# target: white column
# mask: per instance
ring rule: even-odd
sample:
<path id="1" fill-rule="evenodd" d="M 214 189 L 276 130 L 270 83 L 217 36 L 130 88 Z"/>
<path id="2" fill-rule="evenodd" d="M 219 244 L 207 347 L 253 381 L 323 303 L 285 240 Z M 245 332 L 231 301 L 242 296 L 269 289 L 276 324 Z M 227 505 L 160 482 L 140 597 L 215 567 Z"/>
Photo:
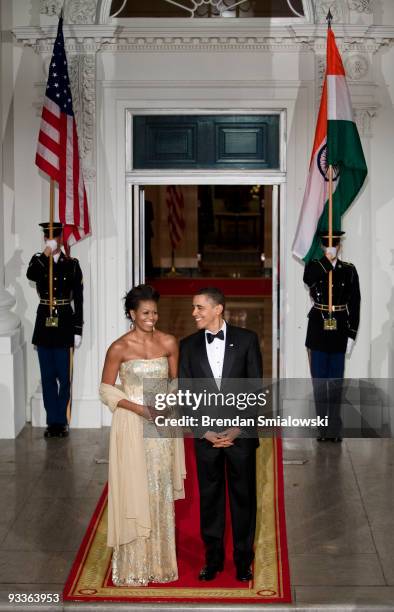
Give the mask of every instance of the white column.
<path id="1" fill-rule="evenodd" d="M 5 231 L 9 231 L 4 222 L 4 188 L 2 172 L 3 162 L 3 156 L 7 155 L 7 141 L 4 141 L 6 114 L 4 110 L 7 106 L 5 97 L 5 76 L 7 71 L 7 81 L 12 72 L 12 61 L 7 63 L 8 56 L 12 54 L 12 44 L 1 42 L 0 47 L 0 113 L 2 133 L 0 145 L 0 283 L 0 423 L 0 438 L 15 438 L 24 426 L 26 418 L 26 414 L 24 360 L 22 342 L 21 325 L 19 317 L 10 310 L 16 305 L 16 299 L 5 289 L 4 248 Z M 6 27 L 3 11 L 9 7 L 2 6 L 0 13 L 0 32 Z"/>

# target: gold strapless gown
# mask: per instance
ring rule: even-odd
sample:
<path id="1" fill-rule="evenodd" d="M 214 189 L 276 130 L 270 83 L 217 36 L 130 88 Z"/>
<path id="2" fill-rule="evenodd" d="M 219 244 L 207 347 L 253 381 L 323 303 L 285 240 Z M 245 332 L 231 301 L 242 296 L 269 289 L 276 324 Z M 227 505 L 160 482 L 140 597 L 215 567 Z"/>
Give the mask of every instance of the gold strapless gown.
<path id="1" fill-rule="evenodd" d="M 114 547 L 112 561 L 112 581 L 117 586 L 133 585 L 138 586 L 146 585 L 150 582 L 160 583 L 173 581 L 178 579 L 175 543 L 175 525 L 172 468 L 174 449 L 173 438 L 159 438 L 155 425 L 144 419 L 144 446 L 147 470 L 151 526 L 150 537 L 146 538 L 139 537 L 129 543 Z M 122 363 L 120 370 L 120 377 L 124 391 L 132 401 L 143 405 L 143 381 L 149 378 L 168 379 L 168 366 L 167 357 L 152 359 L 136 359 Z"/>

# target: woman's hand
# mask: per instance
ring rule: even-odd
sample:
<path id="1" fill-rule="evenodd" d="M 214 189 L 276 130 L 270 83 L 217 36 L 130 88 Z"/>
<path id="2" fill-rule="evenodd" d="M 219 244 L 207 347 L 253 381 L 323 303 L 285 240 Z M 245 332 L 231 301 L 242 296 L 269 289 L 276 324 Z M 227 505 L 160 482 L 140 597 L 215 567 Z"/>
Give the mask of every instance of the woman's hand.
<path id="1" fill-rule="evenodd" d="M 152 407 L 143 405 L 142 408 L 143 409 L 141 415 L 142 417 L 149 421 L 154 421 L 154 417 L 153 413 L 154 409 Z"/>

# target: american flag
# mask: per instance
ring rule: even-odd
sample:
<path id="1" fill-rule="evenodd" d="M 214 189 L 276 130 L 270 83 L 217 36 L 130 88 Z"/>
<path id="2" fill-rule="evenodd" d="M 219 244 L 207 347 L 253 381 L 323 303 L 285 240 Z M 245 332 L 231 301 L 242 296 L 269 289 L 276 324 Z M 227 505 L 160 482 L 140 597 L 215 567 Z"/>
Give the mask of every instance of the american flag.
<path id="1" fill-rule="evenodd" d="M 64 21 L 60 16 L 57 35 L 53 50 L 44 101 L 36 155 L 36 165 L 59 184 L 59 220 L 64 224 L 63 239 L 66 250 L 72 245 L 90 233 L 88 206 L 82 171 L 82 166 L 79 154 L 78 139 L 75 117 L 73 110 L 62 26 Z"/>
<path id="2" fill-rule="evenodd" d="M 170 242 L 174 251 L 182 239 L 185 230 L 184 209 L 184 200 L 182 191 L 175 186 L 169 185 L 166 190 L 166 199 L 168 210 L 168 221 Z"/>

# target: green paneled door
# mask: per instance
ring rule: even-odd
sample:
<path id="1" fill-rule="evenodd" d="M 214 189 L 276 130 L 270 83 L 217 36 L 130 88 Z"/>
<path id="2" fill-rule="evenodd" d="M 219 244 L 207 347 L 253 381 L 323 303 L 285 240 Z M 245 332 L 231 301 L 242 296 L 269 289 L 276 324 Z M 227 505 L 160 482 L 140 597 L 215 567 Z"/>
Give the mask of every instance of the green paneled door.
<path id="1" fill-rule="evenodd" d="M 279 115 L 170 115 L 166 116 L 140 115 L 134 116 L 133 129 L 133 149 L 134 153 L 133 164 L 134 169 L 250 169 L 279 170 Z"/>

